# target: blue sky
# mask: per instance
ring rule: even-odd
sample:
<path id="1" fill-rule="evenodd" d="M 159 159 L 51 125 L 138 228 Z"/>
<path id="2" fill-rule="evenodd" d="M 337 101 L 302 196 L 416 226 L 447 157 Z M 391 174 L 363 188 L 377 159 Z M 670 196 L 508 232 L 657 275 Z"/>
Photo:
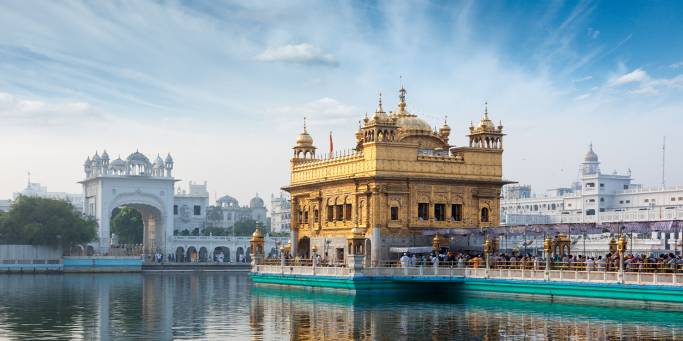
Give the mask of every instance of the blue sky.
<path id="1" fill-rule="evenodd" d="M 171 152 L 176 160 L 176 176 L 184 180 L 208 181 L 211 195 L 229 193 L 244 202 L 256 193 L 268 195 L 287 183 L 290 151 L 305 115 L 318 148 L 327 150 L 327 132 L 333 131 L 336 148 L 351 148 L 358 119 L 375 108 L 378 92 L 384 93 L 385 107 L 394 108 L 401 75 L 408 91 L 408 108 L 438 126 L 447 114 L 456 146 L 466 143 L 466 126 L 479 119 L 486 100 L 493 120 L 502 120 L 506 131 L 504 177 L 531 185 L 538 191 L 567 184 L 576 178 L 578 164 L 591 140 L 607 172 L 632 170 L 636 181 L 650 186 L 661 183 L 661 142 L 667 136 L 667 184 L 683 184 L 680 129 L 683 122 L 683 3 L 673 1 L 572 1 L 534 2 L 530 1 L 412 2 L 406 1 L 364 2 L 251 1 L 245 2 L 168 2 L 146 1 L 114 2 L 80 2 L 8 1 L 0 3 L 0 122 L 0 158 L 3 170 L 0 179 L 0 199 L 24 187 L 27 171 L 52 190 L 79 192 L 83 160 L 97 150 L 124 157 L 137 149 L 152 156 Z"/>

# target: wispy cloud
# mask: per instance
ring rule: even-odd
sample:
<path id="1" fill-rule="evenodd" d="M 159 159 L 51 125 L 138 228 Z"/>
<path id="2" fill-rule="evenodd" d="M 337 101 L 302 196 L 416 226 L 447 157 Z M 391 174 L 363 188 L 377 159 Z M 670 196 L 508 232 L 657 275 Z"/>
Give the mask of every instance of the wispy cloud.
<path id="1" fill-rule="evenodd" d="M 627 88 L 629 93 L 641 95 L 657 95 L 666 90 L 677 90 L 683 88 L 683 74 L 668 78 L 656 78 L 652 77 L 644 70 L 638 67 L 637 69 L 614 78 L 608 82 L 608 86 L 613 87 L 619 87 L 633 85 L 633 87 Z"/>
<path id="2" fill-rule="evenodd" d="M 325 97 L 297 106 L 287 106 L 274 109 L 275 113 L 289 117 L 300 116 L 303 120 L 303 117 L 308 117 L 309 121 L 314 125 L 327 125 L 342 122 L 349 122 L 349 120 L 358 118 L 360 114 L 358 110 L 355 106 L 349 104 L 345 104 L 333 98 Z"/>
<path id="3" fill-rule="evenodd" d="M 622 75 L 610 81 L 610 86 L 619 86 L 631 83 L 638 83 L 643 82 L 649 79 L 648 73 L 639 68 L 627 73 Z"/>
<path id="4" fill-rule="evenodd" d="M 466 144 L 467 122 L 479 119 L 483 101 L 489 100 L 492 119 L 503 121 L 509 134 L 504 157 L 506 177 L 522 181 L 534 180 L 534 186 L 558 186 L 558 178 L 548 176 L 548 167 L 574 167 L 570 155 L 580 156 L 590 136 L 616 136 L 637 126 L 644 141 L 683 124 L 680 117 L 682 76 L 665 74 L 683 66 L 662 67 L 657 73 L 644 66 L 610 70 L 619 60 L 647 60 L 642 65 L 669 65 L 673 59 L 648 61 L 630 32 L 595 21 L 602 3 L 590 1 L 562 2 L 539 6 L 530 1 L 521 13 L 500 1 L 498 11 L 473 0 L 456 4 L 445 2 L 321 2 L 313 6 L 307 1 L 196 2 L 170 1 L 96 2 L 33 2 L 29 0 L 0 3 L 0 113 L 0 145 L 14 144 L 17 148 L 0 148 L 0 160 L 11 160 L 0 179 L 0 198 L 22 184 L 26 168 L 48 167 L 50 187 L 78 190 L 79 163 L 96 148 L 170 151 L 177 157 L 178 175 L 185 179 L 207 179 L 211 190 L 248 198 L 255 192 L 272 192 L 287 181 L 289 148 L 307 115 L 314 135 L 334 129 L 337 146 L 353 146 L 357 120 L 375 109 L 377 90 L 385 92 L 385 110 L 394 109 L 399 75 L 403 75 L 408 91 L 408 109 L 433 124 L 440 124 L 446 114 L 453 129 L 452 141 L 457 145 Z M 621 118 L 640 116 L 643 112 L 655 113 L 673 123 L 664 126 Z M 572 141 L 577 149 L 557 154 L 554 144 L 537 141 Z M 68 130 L 67 125 L 101 121 L 100 129 Z M 60 158 L 49 163 L 40 154 L 55 154 L 69 145 L 68 160 Z M 251 162 L 234 163 L 235 159 L 253 160 L 258 150 L 269 152 L 256 168 Z M 647 182 L 648 159 L 634 172 Z M 216 145 L 229 150 L 230 158 L 215 157 Z M 630 152 L 646 156 L 645 147 L 634 145 Z M 609 123 L 584 126 L 587 119 Z M 604 138 L 603 148 L 614 141 Z"/>
<path id="5" fill-rule="evenodd" d="M 6 126 L 22 125 L 26 126 L 49 127 L 53 128 L 57 126 L 67 127 L 80 126 L 85 123 L 91 123 L 95 121 L 102 121 L 105 119 L 102 113 L 87 102 L 75 101 L 54 101 L 50 102 L 43 100 L 27 98 L 4 92 L 0 92 L 0 120 Z"/>
<path id="6" fill-rule="evenodd" d="M 310 65 L 322 65 L 335 67 L 340 65 L 339 63 L 332 54 L 324 52 L 323 50 L 311 44 L 305 43 L 300 44 L 291 44 L 268 48 L 257 56 L 257 60 L 265 62 L 279 62 Z"/>
<path id="7" fill-rule="evenodd" d="M 679 61 L 681 62 L 671 64 L 670 67 L 674 69 L 679 69 L 677 68 L 683 67 L 683 61 Z"/>
<path id="8" fill-rule="evenodd" d="M 591 80 L 594 78 L 590 75 L 589 76 L 585 76 L 574 80 L 574 83 L 579 83 Z"/>

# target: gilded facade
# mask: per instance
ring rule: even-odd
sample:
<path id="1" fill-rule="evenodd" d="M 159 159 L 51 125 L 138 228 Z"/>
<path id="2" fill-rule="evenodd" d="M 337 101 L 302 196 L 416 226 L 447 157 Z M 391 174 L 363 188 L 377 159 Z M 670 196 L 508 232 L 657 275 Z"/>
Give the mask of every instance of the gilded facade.
<path id="1" fill-rule="evenodd" d="M 489 119 L 487 109 L 478 124 L 469 126 L 468 145 L 455 147 L 450 128 L 445 121 L 439 130 L 432 129 L 427 122 L 407 110 L 406 91 L 402 86 L 399 92 L 399 101 L 396 111 L 384 112 L 381 95 L 375 112 L 361 121 L 356 136 L 356 146 L 352 152 L 327 158 L 320 158 L 305 125 L 293 148 L 290 185 L 283 189 L 291 193 L 292 209 L 291 219 L 292 237 L 292 254 L 308 259 L 313 248 L 327 261 L 342 261 L 347 253 L 346 238 L 353 233 L 362 233 L 366 236 L 365 261 L 374 263 L 391 257 L 391 247 L 430 246 L 433 234 L 448 235 L 449 229 L 475 228 L 497 226 L 499 217 L 499 200 L 501 188 L 506 183 L 502 178 L 503 126 L 495 124 Z"/>

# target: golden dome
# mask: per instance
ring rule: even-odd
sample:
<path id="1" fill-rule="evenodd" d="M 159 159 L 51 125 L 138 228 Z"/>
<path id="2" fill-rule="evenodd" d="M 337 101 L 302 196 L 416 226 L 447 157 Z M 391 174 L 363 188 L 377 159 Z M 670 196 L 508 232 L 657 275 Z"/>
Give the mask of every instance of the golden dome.
<path id="1" fill-rule="evenodd" d="M 312 146 L 313 144 L 313 140 L 311 136 L 305 131 L 298 135 L 296 142 L 296 146 Z"/>
<path id="2" fill-rule="evenodd" d="M 397 120 L 397 124 L 399 128 L 403 129 L 405 131 L 422 131 L 426 132 L 431 133 L 432 130 L 429 124 L 425 121 L 411 114 L 405 114 L 399 116 Z"/>
<path id="3" fill-rule="evenodd" d="M 253 238 L 263 238 L 263 236 L 260 230 L 260 228 L 255 228 L 257 229 L 253 232 L 252 237 Z"/>
<path id="4" fill-rule="evenodd" d="M 478 127 L 480 129 L 487 130 L 495 130 L 495 126 L 493 122 L 489 119 L 487 111 L 486 113 L 485 111 L 484 115 L 480 121 Z"/>
<path id="5" fill-rule="evenodd" d="M 451 130 L 450 126 L 447 123 L 447 117 L 446 119 L 445 117 L 443 126 L 440 128 L 440 132 L 450 132 Z"/>
<path id="6" fill-rule="evenodd" d="M 405 109 L 407 105 L 405 100 L 407 91 L 402 85 L 399 91 L 399 104 L 397 112 L 393 114 L 397 119 L 396 123 L 398 127 L 405 131 L 416 131 L 429 133 L 433 132 L 430 126 L 426 121 L 409 112 Z"/>
<path id="7" fill-rule="evenodd" d="M 299 147 L 309 147 L 313 146 L 313 140 L 311 136 L 307 133 L 306 120 L 306 118 L 304 118 L 304 131 L 300 134 L 298 136 L 296 142 L 296 146 Z"/>
<path id="8" fill-rule="evenodd" d="M 487 102 L 485 105 L 485 110 L 484 114 L 476 128 L 474 126 L 470 126 L 470 131 L 474 133 L 500 133 L 502 130 L 502 123 L 497 129 L 493 122 L 489 118 L 488 113 Z"/>

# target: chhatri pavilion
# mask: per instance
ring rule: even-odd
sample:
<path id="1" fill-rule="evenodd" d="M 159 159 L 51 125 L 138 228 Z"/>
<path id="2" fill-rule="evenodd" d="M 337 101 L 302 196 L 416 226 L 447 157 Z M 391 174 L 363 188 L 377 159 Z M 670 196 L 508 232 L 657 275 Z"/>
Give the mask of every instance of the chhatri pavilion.
<path id="1" fill-rule="evenodd" d="M 406 90 L 401 86 L 398 105 L 395 111 L 384 112 L 380 95 L 376 110 L 370 117 L 366 114 L 356 133 L 356 146 L 352 152 L 325 158 L 317 156 L 313 139 L 304 125 L 304 130 L 297 138 L 291 161 L 291 183 L 283 189 L 291 194 L 292 207 L 291 222 L 292 236 L 291 252 L 294 257 L 309 258 L 315 252 L 325 260 L 332 262 L 342 262 L 352 251 L 346 241 L 352 238 L 362 241 L 362 245 L 352 253 L 362 252 L 366 263 L 373 264 L 396 257 L 395 253 L 407 248 L 431 248 L 433 243 L 452 244 L 455 238 L 463 238 L 461 234 L 457 235 L 452 231 L 498 226 L 500 189 L 509 182 L 502 179 L 503 124 L 495 125 L 489 117 L 487 108 L 477 125 L 470 125 L 467 145 L 458 146 L 446 121 L 438 130 L 432 129 L 429 123 L 407 109 Z"/>

